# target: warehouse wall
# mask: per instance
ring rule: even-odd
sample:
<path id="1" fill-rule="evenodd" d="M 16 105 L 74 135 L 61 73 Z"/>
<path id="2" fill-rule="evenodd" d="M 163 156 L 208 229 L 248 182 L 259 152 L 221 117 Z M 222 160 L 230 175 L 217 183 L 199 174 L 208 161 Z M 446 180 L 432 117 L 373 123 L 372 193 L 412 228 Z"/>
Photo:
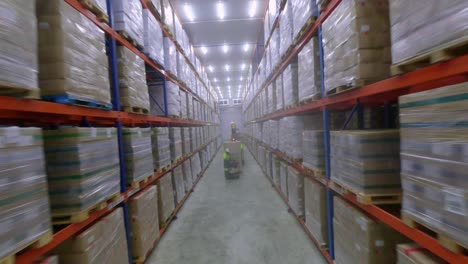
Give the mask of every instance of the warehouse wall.
<path id="1" fill-rule="evenodd" d="M 231 122 L 235 122 L 240 133 L 243 133 L 244 128 L 243 124 L 244 122 L 242 112 L 242 108 L 241 104 L 236 106 L 221 106 L 220 109 L 220 115 L 221 131 L 223 138 L 223 140 L 229 140 L 231 134 L 231 130 L 230 126 Z"/>

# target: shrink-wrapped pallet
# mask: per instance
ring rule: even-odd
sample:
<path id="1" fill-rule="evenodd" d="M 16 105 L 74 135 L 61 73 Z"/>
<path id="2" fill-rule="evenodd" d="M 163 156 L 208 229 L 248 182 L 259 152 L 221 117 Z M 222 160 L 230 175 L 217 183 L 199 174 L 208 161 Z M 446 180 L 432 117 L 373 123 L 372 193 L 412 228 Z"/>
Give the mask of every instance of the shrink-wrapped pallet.
<path id="1" fill-rule="evenodd" d="M 146 82 L 145 63 L 140 57 L 124 46 L 118 46 L 117 49 L 118 75 L 119 79 L 120 97 L 120 104 L 125 111 L 135 112 L 145 114 L 149 113 L 150 107 L 148 88 Z"/>
<path id="2" fill-rule="evenodd" d="M 334 92 L 335 88 L 346 86 L 347 87 L 357 87 L 386 78 L 389 74 L 390 54 L 389 12 L 388 1 L 372 0 L 343 0 L 323 24 L 323 41 L 325 72 L 325 88 L 326 92 Z"/>
<path id="3" fill-rule="evenodd" d="M 280 162 L 279 158 L 275 155 L 273 155 L 272 160 L 272 176 L 274 184 L 279 187 L 280 185 Z"/>
<path id="4" fill-rule="evenodd" d="M 276 82 L 273 82 L 269 85 L 268 90 L 269 90 L 268 97 L 268 103 L 269 107 L 268 112 L 271 113 L 275 112 L 276 110 L 277 104 L 277 100 L 276 95 L 277 97 L 276 90 Z"/>
<path id="5" fill-rule="evenodd" d="M 400 166 L 399 147 L 399 130 L 351 130 L 347 131 L 331 131 L 330 135 L 331 157 L 331 178 L 336 182 L 356 192 L 367 194 L 397 194 L 401 191 L 399 170 Z"/>
<path id="6" fill-rule="evenodd" d="M 123 136 L 124 155 L 126 172 L 125 176 L 128 183 L 138 182 L 148 177 L 153 175 L 154 170 L 151 140 L 151 128 L 140 128 L 123 128 L 122 132 Z"/>
<path id="7" fill-rule="evenodd" d="M 335 248 L 335 262 L 342 264 L 352 264 L 357 263 L 368 264 L 375 263 L 392 264 L 396 262 L 396 255 L 395 248 L 397 243 L 405 241 L 402 235 L 380 221 L 370 218 L 355 207 L 346 202 L 338 196 L 334 196 L 333 204 L 334 206 L 334 214 L 333 221 Z"/>
<path id="8" fill-rule="evenodd" d="M 113 8 L 114 30 L 124 32 L 124 38 L 126 34 L 130 38 L 137 43 L 138 45 L 143 46 L 144 42 L 143 24 L 142 11 L 143 11 L 141 1 L 139 0 L 112 0 Z"/>
<path id="9" fill-rule="evenodd" d="M 306 0 L 291 0 L 292 13 L 293 21 L 293 37 L 296 38 L 301 30 L 306 28 L 306 25 L 311 25 L 318 13 L 316 2 L 313 0 L 312 1 Z"/>
<path id="10" fill-rule="evenodd" d="M 161 0 L 162 16 L 162 21 L 169 31 L 170 34 L 175 35 L 174 24 L 174 16 L 173 9 L 169 1 L 170 0 Z"/>
<path id="11" fill-rule="evenodd" d="M 304 216 L 304 178 L 296 169 L 291 166 L 288 166 L 287 180 L 288 200 L 291 207 L 294 213 L 298 216 Z"/>
<path id="12" fill-rule="evenodd" d="M 317 241 L 321 245 L 328 245 L 327 213 L 326 191 L 325 187 L 311 179 L 305 176 L 304 181 L 304 192 L 305 214 L 305 223 L 307 227 Z"/>
<path id="13" fill-rule="evenodd" d="M 263 24 L 264 32 L 263 30 L 264 36 L 263 40 L 264 42 L 265 45 L 270 35 L 271 31 L 270 22 L 269 24 L 268 8 L 267 10 L 267 14 L 264 18 Z"/>
<path id="14" fill-rule="evenodd" d="M 311 169 L 315 171 L 324 171 L 325 167 L 325 161 L 324 156 L 325 158 L 324 145 L 324 134 L 323 130 L 304 130 L 302 134 L 302 139 L 303 161 L 303 166 L 307 168 Z"/>
<path id="15" fill-rule="evenodd" d="M 167 37 L 164 37 L 163 41 L 164 59 L 164 66 L 165 70 L 172 74 L 172 75 L 177 76 L 177 51 L 175 46 L 171 39 Z"/>
<path id="16" fill-rule="evenodd" d="M 38 24 L 39 50 L 39 85 L 41 89 L 41 94 L 45 99 L 73 103 L 77 100 L 93 103 L 102 103 L 110 109 L 110 99 L 108 62 L 105 45 L 104 33 L 86 17 L 64 1 L 56 0 L 37 0 L 36 7 Z M 24 42 L 34 42 L 28 39 Z"/>
<path id="17" fill-rule="evenodd" d="M 280 32 L 279 28 L 275 28 L 271 36 L 270 42 L 269 43 L 271 59 L 271 66 L 272 70 L 274 70 L 280 61 L 280 37 L 279 32 Z"/>
<path id="18" fill-rule="evenodd" d="M 186 119 L 188 118 L 187 111 L 187 93 L 181 90 L 179 91 L 180 97 L 180 106 L 181 118 Z"/>
<path id="19" fill-rule="evenodd" d="M 124 264 L 128 263 L 128 253 L 126 235 L 123 212 L 121 208 L 117 208 L 111 213 L 101 219 L 78 235 L 68 239 L 52 251 L 59 256 L 60 263 L 75 264 L 113 263 L 118 264 Z"/>
<path id="20" fill-rule="evenodd" d="M 74 216 L 91 209 L 120 191 L 120 181 L 118 147 L 116 129 L 112 128 L 63 127 L 55 130 L 44 131 L 45 151 L 47 166 L 48 186 L 51 203 L 52 217 L 71 216 L 72 221 Z"/>
<path id="21" fill-rule="evenodd" d="M 465 95 L 468 93 L 468 84 L 467 82 L 432 90 L 403 96 L 399 98 L 401 132 L 401 169 L 403 193 L 402 211 L 405 216 L 430 228 L 441 236 L 446 236 L 460 245 L 468 248 L 468 185 L 466 179 L 466 173 L 468 169 L 468 145 L 467 130 L 465 125 L 468 121 L 468 101 Z"/>
<path id="22" fill-rule="evenodd" d="M 189 128 L 190 133 L 189 135 L 191 139 L 191 150 L 194 151 L 198 148 L 197 141 L 197 134 L 198 130 L 194 127 L 190 127 L 192 128 Z"/>
<path id="23" fill-rule="evenodd" d="M 161 17 L 162 17 L 162 11 L 161 0 L 144 0 L 148 5 L 150 8 L 154 8 Z"/>
<path id="24" fill-rule="evenodd" d="M 175 194 L 172 179 L 172 173 L 168 172 L 157 180 L 158 205 L 159 227 L 162 228 L 166 226 L 166 222 L 173 212 L 175 208 Z"/>
<path id="25" fill-rule="evenodd" d="M 298 54 L 298 100 L 302 101 L 306 100 L 310 98 L 319 99 L 321 92 L 320 68 L 319 53 L 317 38 L 313 36 L 310 40 Z"/>
<path id="26" fill-rule="evenodd" d="M 167 102 L 168 106 L 167 107 L 168 111 L 168 115 L 174 117 L 179 117 L 181 114 L 181 98 L 180 93 L 181 91 L 177 85 L 171 82 L 166 82 L 167 96 Z"/>
<path id="27" fill-rule="evenodd" d="M 284 56 L 289 48 L 292 44 L 293 38 L 293 19 L 291 7 L 291 2 L 287 1 L 282 11 L 281 12 L 279 26 L 279 36 L 280 40 L 279 51 L 280 56 Z"/>
<path id="28" fill-rule="evenodd" d="M 0 260 L 15 253 L 22 247 L 27 246 L 38 240 L 46 242 L 44 238 L 48 232 L 51 234 L 52 229 L 50 221 L 49 200 L 47 193 L 47 178 L 45 168 L 45 160 L 43 149 L 42 133 L 40 128 L 0 127 L 0 199 L 2 202 L 0 205 L 0 221 L 1 225 L 0 240 Z"/>
<path id="29" fill-rule="evenodd" d="M 192 152 L 191 147 L 190 128 L 189 128 L 183 127 L 185 128 L 181 128 L 182 144 L 182 151 L 183 155 L 187 155 Z"/>
<path id="30" fill-rule="evenodd" d="M 438 1 L 434 0 L 428 1 L 409 0 L 411 1 L 395 0 L 390 2 L 390 12 L 392 47 L 392 63 L 398 63 L 419 55 L 425 54 L 432 51 L 439 50 L 462 43 L 466 43 L 468 39 L 468 27 L 466 23 L 468 16 L 468 2 L 463 0 L 443 1 Z"/>
<path id="31" fill-rule="evenodd" d="M 144 8 L 143 12 L 143 16 L 144 49 L 145 53 L 149 55 L 149 57 L 157 61 L 161 66 L 164 62 L 164 54 L 163 43 L 163 33 L 161 29 L 160 25 L 156 19 L 151 12 Z"/>
<path id="32" fill-rule="evenodd" d="M 285 197 L 286 198 L 288 198 L 288 184 L 287 186 L 288 180 L 288 166 L 286 162 L 280 161 L 280 186 L 279 186 L 281 191 Z"/>
<path id="33" fill-rule="evenodd" d="M 274 149 L 276 149 L 278 148 L 279 136 L 279 121 L 275 120 L 270 120 L 270 147 Z"/>
<path id="34" fill-rule="evenodd" d="M 179 127 L 173 127 L 169 128 L 170 150 L 171 154 L 171 160 L 174 161 L 182 157 L 182 141 L 181 128 Z"/>
<path id="35" fill-rule="evenodd" d="M 407 243 L 403 244 L 397 244 L 397 264 L 442 264 L 447 263 L 435 255 L 431 253 L 428 249 L 422 247 L 417 244 L 413 243 Z"/>
<path id="36" fill-rule="evenodd" d="M 185 191 L 186 193 L 189 192 L 193 185 L 194 179 L 193 174 L 192 176 L 192 171 L 190 159 L 185 160 L 182 165 L 183 169 L 183 174 Z"/>
<path id="37" fill-rule="evenodd" d="M 282 74 L 283 78 L 283 85 L 284 103 L 285 107 L 293 106 L 297 105 L 299 101 L 298 92 L 298 64 L 297 57 L 294 57 L 291 61 L 289 65 L 285 68 Z"/>
<path id="38" fill-rule="evenodd" d="M 0 8 L 3 14 L 9 13 L 1 16 L 0 21 L 0 44 L 2 48 L 2 56 L 0 59 L 0 94 L 11 95 L 26 95 L 31 92 L 38 93 L 38 65 L 37 48 L 38 42 L 37 23 L 35 9 L 35 2 L 28 0 L 9 0 L 0 2 Z"/>
<path id="39" fill-rule="evenodd" d="M 176 205 L 180 203 L 184 197 L 185 195 L 184 175 L 183 174 L 182 165 L 178 166 L 172 170 L 172 178 L 174 191 L 175 195 L 175 199 Z"/>
<path id="40" fill-rule="evenodd" d="M 154 169 L 158 170 L 159 169 L 167 166 L 171 164 L 170 140 L 169 139 L 169 129 L 165 127 L 160 127 L 156 128 L 153 128 L 151 137 L 152 145 L 153 165 Z"/>
<path id="41" fill-rule="evenodd" d="M 302 159 L 302 142 L 303 120 L 301 116 L 292 116 L 281 118 L 278 125 L 279 127 L 279 135 L 278 133 L 279 141 L 279 150 L 283 152 L 287 156 L 292 159 Z"/>
<path id="42" fill-rule="evenodd" d="M 276 102 L 277 102 L 276 106 L 276 110 L 281 110 L 283 109 L 285 105 L 284 102 L 283 83 L 283 74 L 279 74 L 276 79 L 275 81 L 276 85 Z"/>
<path id="43" fill-rule="evenodd" d="M 129 199 L 130 236 L 131 238 L 132 254 L 133 260 L 141 260 L 146 258 L 147 253 L 149 253 L 152 248 L 154 242 L 159 239 L 160 236 L 158 210 L 158 200 L 157 187 L 153 185 Z"/>

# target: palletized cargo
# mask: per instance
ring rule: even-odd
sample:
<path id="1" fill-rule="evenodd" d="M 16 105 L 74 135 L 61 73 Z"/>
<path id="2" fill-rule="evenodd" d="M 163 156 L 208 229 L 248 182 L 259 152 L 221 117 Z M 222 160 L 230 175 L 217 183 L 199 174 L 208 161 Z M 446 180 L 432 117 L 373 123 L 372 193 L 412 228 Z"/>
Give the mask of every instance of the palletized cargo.
<path id="1" fill-rule="evenodd" d="M 123 136 L 124 156 L 125 163 L 127 184 L 137 187 L 139 182 L 144 180 L 153 175 L 154 171 L 151 138 L 151 128 L 123 128 L 122 132 Z"/>
<path id="2" fill-rule="evenodd" d="M 169 172 L 162 177 L 158 179 L 157 183 L 158 205 L 159 225 L 161 228 L 165 227 L 169 218 L 173 212 L 175 208 L 175 195 L 171 173 Z"/>
<path id="3" fill-rule="evenodd" d="M 325 187 L 311 179 L 304 177 L 304 195 L 305 223 L 307 227 L 321 246 L 326 246 L 328 243 L 328 237 L 327 214 L 326 191 Z"/>

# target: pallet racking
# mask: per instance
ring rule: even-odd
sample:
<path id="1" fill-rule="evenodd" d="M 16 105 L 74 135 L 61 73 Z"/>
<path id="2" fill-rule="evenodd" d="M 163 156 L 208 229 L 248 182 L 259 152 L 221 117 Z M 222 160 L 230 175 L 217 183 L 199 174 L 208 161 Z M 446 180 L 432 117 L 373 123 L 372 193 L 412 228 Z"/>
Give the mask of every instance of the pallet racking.
<path id="1" fill-rule="evenodd" d="M 329 250 L 325 251 L 319 248 L 328 263 L 333 263 L 334 251 L 333 225 L 331 220 L 333 216 L 333 195 L 339 195 L 369 215 L 379 220 L 444 260 L 450 263 L 468 263 L 468 256 L 453 252 L 443 246 L 433 237 L 415 228 L 406 225 L 397 215 L 392 213 L 383 206 L 361 204 L 354 194 L 342 194 L 332 189 L 330 179 L 330 130 L 329 123 L 330 117 L 329 110 L 337 110 L 352 109 L 343 127 L 345 128 L 353 114 L 357 112 L 358 124 L 363 124 L 362 107 L 384 106 L 384 113 L 387 127 L 389 127 L 390 113 L 390 104 L 396 102 L 399 96 L 468 81 L 468 55 L 464 55 L 428 66 L 400 75 L 388 78 L 384 80 L 331 96 L 325 96 L 317 100 L 286 109 L 279 110 L 252 120 L 247 120 L 246 125 L 284 117 L 321 111 L 323 118 L 325 153 L 325 178 L 311 176 L 301 164 L 293 162 L 280 152 L 252 137 L 248 136 L 249 140 L 265 147 L 279 158 L 291 165 L 302 174 L 318 182 L 326 187 L 329 240 Z M 253 79 L 249 85 L 249 89 L 244 98 L 245 107 L 244 114 L 252 107 L 253 100 L 274 81 L 277 76 L 286 68 L 289 63 L 302 49 L 313 36 L 318 35 L 319 42 L 321 77 L 321 93 L 325 95 L 323 50 L 321 32 L 321 25 L 341 2 L 341 0 L 331 0 L 317 17 L 316 21 L 307 27 L 304 34 L 282 59 L 279 65 L 267 78 L 257 91 L 252 91 Z M 275 21 L 276 25 L 281 9 Z M 253 93 L 248 101 L 249 93 Z M 309 235 L 307 228 L 303 225 Z"/>

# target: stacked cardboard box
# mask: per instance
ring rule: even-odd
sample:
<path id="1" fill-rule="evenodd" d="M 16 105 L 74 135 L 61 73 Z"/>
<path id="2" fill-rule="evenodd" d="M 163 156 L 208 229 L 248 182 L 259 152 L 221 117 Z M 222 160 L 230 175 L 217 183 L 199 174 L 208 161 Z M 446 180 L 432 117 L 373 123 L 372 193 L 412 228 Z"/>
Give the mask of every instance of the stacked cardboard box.
<path id="1" fill-rule="evenodd" d="M 279 142 L 279 149 L 289 157 L 293 159 L 302 159 L 302 140 L 303 122 L 303 118 L 299 116 L 291 116 L 289 117 L 285 117 L 279 120 L 279 126 Z"/>
<path id="2" fill-rule="evenodd" d="M 403 214 L 435 231 L 440 235 L 449 237 L 464 247 L 468 247 L 468 185 L 466 179 L 466 173 L 468 169 L 468 142 L 466 124 L 468 120 L 468 101 L 466 97 L 468 90 L 468 84 L 466 82 L 429 91 L 399 97 L 401 132 L 401 169 L 403 192 Z"/>
<path id="3" fill-rule="evenodd" d="M 190 159 L 190 160 L 192 171 L 193 178 L 199 177 L 201 173 L 201 166 L 198 154 L 194 154 Z"/>
<path id="4" fill-rule="evenodd" d="M 322 245 L 328 244 L 328 237 L 326 193 L 325 187 L 311 179 L 305 177 L 304 182 L 305 223 L 309 230 L 313 235 L 316 240 Z"/>
<path id="5" fill-rule="evenodd" d="M 28 245 L 36 240 L 48 232 L 51 232 L 49 202 L 44 161 L 42 133 L 40 128 L 1 127 L 0 132 L 0 199 L 2 202 L 0 205 L 0 221 L 1 225 L 0 238 L 0 260 L 7 256 L 15 253 L 18 248 Z"/>
<path id="6" fill-rule="evenodd" d="M 288 166 L 285 162 L 281 161 L 280 162 L 280 189 L 286 198 L 288 197 L 288 184 L 287 186 L 288 180 Z"/>
<path id="7" fill-rule="evenodd" d="M 60 0 L 38 0 L 36 6 L 39 37 L 39 84 L 42 96 L 69 96 L 88 101 L 110 104 L 109 75 L 104 36 L 103 32 L 87 18 L 67 3 Z M 25 43 L 32 41 L 28 39 Z"/>
<path id="8" fill-rule="evenodd" d="M 166 166 L 171 164 L 170 140 L 169 139 L 169 129 L 165 127 L 152 128 L 152 134 L 151 139 L 152 143 L 153 165 L 154 169 L 158 169 Z"/>
<path id="9" fill-rule="evenodd" d="M 442 264 L 447 263 L 434 255 L 428 250 L 416 244 L 412 243 L 410 244 L 401 244 L 397 245 L 397 254 L 398 252 L 397 260 L 397 264 Z"/>
<path id="10" fill-rule="evenodd" d="M 280 61 L 280 37 L 279 33 L 280 31 L 277 27 L 273 32 L 271 36 L 271 38 L 269 44 L 270 49 L 272 70 L 276 68 L 276 67 Z"/>
<path id="11" fill-rule="evenodd" d="M 276 186 L 280 186 L 280 162 L 279 157 L 278 159 L 276 155 L 273 155 L 272 160 L 272 175 L 273 181 Z"/>
<path id="12" fill-rule="evenodd" d="M 286 52 L 291 45 L 293 40 L 293 19 L 292 12 L 291 1 L 287 1 L 282 11 L 281 12 L 279 26 L 279 36 L 280 40 L 279 51 L 280 56 L 284 56 Z"/>
<path id="13" fill-rule="evenodd" d="M 303 101 L 313 97 L 317 98 L 321 93 L 320 65 L 319 56 L 318 42 L 316 37 L 310 38 L 310 40 L 298 54 L 298 100 Z M 312 1 L 305 1 L 310 3 Z"/>
<path id="14" fill-rule="evenodd" d="M 316 2 L 312 0 L 313 1 L 305 0 L 291 0 L 291 2 L 292 12 L 291 12 L 293 19 L 293 36 L 296 37 L 304 26 L 305 26 L 309 19 L 316 16 L 318 13 Z"/>
<path id="15" fill-rule="evenodd" d="M 171 173 L 166 173 L 163 177 L 159 178 L 157 182 L 158 206 L 159 224 L 161 228 L 165 227 L 166 222 L 173 212 L 175 208 L 175 201 L 174 199 L 175 195 L 172 181 L 172 177 Z"/>
<path id="16" fill-rule="evenodd" d="M 44 132 L 45 150 L 47 164 L 48 186 L 52 212 L 52 216 L 71 216 L 90 209 L 120 191 L 120 181 L 118 147 L 116 129 L 114 128 L 69 128 L 65 127 L 54 130 L 48 130 Z"/>
<path id="17" fill-rule="evenodd" d="M 276 79 L 275 81 L 276 83 L 276 102 L 277 102 L 276 106 L 276 110 L 281 110 L 283 109 L 285 105 L 284 101 L 283 82 L 283 75 L 281 74 L 279 74 Z"/>
<path id="18" fill-rule="evenodd" d="M 161 0 L 162 11 L 162 20 L 169 30 L 170 33 L 174 36 L 175 31 L 174 28 L 174 16 L 172 7 L 169 1 L 170 0 Z"/>
<path id="19" fill-rule="evenodd" d="M 285 107 L 291 106 L 295 106 L 299 102 L 298 91 L 298 61 L 296 55 L 291 61 L 289 65 L 285 68 L 282 74 L 283 78 L 283 84 L 284 104 Z"/>
<path id="20" fill-rule="evenodd" d="M 182 132 L 182 151 L 183 155 L 187 155 L 191 153 L 192 152 L 191 145 L 190 128 L 181 128 Z"/>
<path id="21" fill-rule="evenodd" d="M 171 160 L 174 161 L 182 157 L 182 145 L 181 128 L 177 127 L 173 127 L 169 128 L 170 150 L 171 154 Z"/>
<path id="22" fill-rule="evenodd" d="M 164 37 L 163 43 L 164 55 L 164 66 L 165 70 L 169 72 L 176 77 L 177 73 L 177 51 L 175 46 L 171 39 L 167 37 Z"/>
<path id="23" fill-rule="evenodd" d="M 324 136 L 323 130 L 304 130 L 302 134 L 302 138 L 303 162 L 303 166 L 315 170 L 320 171 L 324 171 L 325 167 L 325 161 L 324 157 L 325 157 L 323 136 Z"/>
<path id="24" fill-rule="evenodd" d="M 180 113 L 181 118 L 186 119 L 188 118 L 187 107 L 187 93 L 181 90 L 179 91 L 180 101 L 180 109 L 181 115 Z"/>
<path id="25" fill-rule="evenodd" d="M 189 192 L 193 185 L 194 179 L 194 175 L 193 177 L 192 172 L 191 163 L 189 159 L 185 160 L 182 165 L 183 169 L 183 175 L 185 191 L 186 193 Z"/>
<path id="26" fill-rule="evenodd" d="M 152 248 L 154 242 L 159 239 L 160 234 L 158 212 L 157 187 L 153 185 L 135 196 L 131 197 L 129 201 L 130 233 L 133 259 L 145 259 L 147 254 Z"/>
<path id="27" fill-rule="evenodd" d="M 151 140 L 151 128 L 123 128 L 124 157 L 125 161 L 127 183 L 137 182 L 153 175 L 154 170 Z"/>
<path id="28" fill-rule="evenodd" d="M 184 178 L 182 165 L 178 166 L 172 170 L 172 175 L 173 185 L 175 196 L 175 203 L 178 204 L 181 202 L 185 195 L 185 191 Z"/>
<path id="29" fill-rule="evenodd" d="M 304 216 L 304 177 L 295 169 L 291 166 L 288 166 L 287 181 L 288 198 L 289 204 L 294 212 L 298 216 Z"/>
<path id="30" fill-rule="evenodd" d="M 142 15 L 143 20 L 144 46 L 144 50 L 149 56 L 151 58 L 157 61 L 158 63 L 163 64 L 164 60 L 164 54 L 163 43 L 163 33 L 161 28 L 158 22 L 151 12 L 150 10 L 144 9 Z"/>
<path id="31" fill-rule="evenodd" d="M 27 0 L 9 0 L 0 2 L 0 9 L 8 11 L 10 18 L 3 20 L 1 25 L 0 44 L 2 47 L 2 56 L 0 59 L 0 82 L 1 86 L 9 87 L 15 89 L 6 89 L 0 88 L 0 94 L 11 94 L 20 93 L 24 90 L 27 91 L 38 92 L 38 69 L 37 46 L 38 44 L 37 23 L 35 11 L 35 2 Z"/>
<path id="32" fill-rule="evenodd" d="M 144 41 L 143 32 L 144 32 L 143 28 L 142 7 L 140 0 L 113 0 L 113 7 L 114 29 L 118 31 L 123 31 L 129 37 L 134 41 L 143 47 Z"/>

